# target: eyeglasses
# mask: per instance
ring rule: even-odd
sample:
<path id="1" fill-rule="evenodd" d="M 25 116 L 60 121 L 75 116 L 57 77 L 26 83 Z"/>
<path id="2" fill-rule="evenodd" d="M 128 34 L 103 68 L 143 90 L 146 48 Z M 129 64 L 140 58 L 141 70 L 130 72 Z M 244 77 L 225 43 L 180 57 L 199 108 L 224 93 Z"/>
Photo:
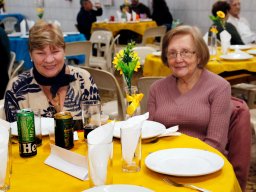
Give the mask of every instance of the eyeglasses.
<path id="1" fill-rule="evenodd" d="M 167 53 L 167 58 L 170 59 L 176 59 L 178 55 L 179 54 L 181 58 L 186 59 L 186 58 L 190 58 L 196 53 L 195 51 L 183 50 L 179 52 L 173 51 L 171 51 Z"/>

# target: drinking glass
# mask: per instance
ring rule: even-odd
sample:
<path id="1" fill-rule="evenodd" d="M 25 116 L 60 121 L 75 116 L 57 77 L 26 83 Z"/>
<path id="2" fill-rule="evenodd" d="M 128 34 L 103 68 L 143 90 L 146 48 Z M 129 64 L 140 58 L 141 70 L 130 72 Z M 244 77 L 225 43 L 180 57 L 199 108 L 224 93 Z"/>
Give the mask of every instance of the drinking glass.
<path id="1" fill-rule="evenodd" d="M 12 171 L 12 158 L 11 133 L 11 129 L 9 129 L 9 137 L 7 142 L 7 148 L 1 149 L 0 152 L 1 165 L 0 170 L 0 191 L 6 191 L 10 189 L 10 179 Z M 3 147 L 3 143 L 1 141 L 5 140 L 4 139 L 0 139 L 1 147 Z M 2 153 L 7 153 L 7 157 L 6 159 Z"/>
<path id="2" fill-rule="evenodd" d="M 120 130 L 121 145 L 122 151 L 122 168 L 123 172 L 136 172 L 140 171 L 141 167 L 141 137 L 142 123 L 136 123 L 132 125 L 124 125 Z"/>
<path id="3" fill-rule="evenodd" d="M 42 133 L 41 118 L 41 110 L 39 109 L 32 109 L 33 113 L 34 111 L 34 116 L 35 128 L 36 142 L 37 146 L 40 146 L 42 143 Z"/>
<path id="4" fill-rule="evenodd" d="M 101 117 L 100 119 L 101 113 L 101 104 L 99 100 L 87 100 L 81 102 L 82 116 L 83 126 L 84 134 L 84 138 L 87 139 L 87 136 L 89 132 L 90 132 L 101 125 Z"/>
<path id="5" fill-rule="evenodd" d="M 89 183 L 90 187 L 92 187 L 102 185 L 112 184 L 113 175 L 112 177 L 113 169 L 113 143 L 112 141 L 108 143 L 88 143 L 88 159 L 89 167 L 88 165 L 89 171 Z"/>

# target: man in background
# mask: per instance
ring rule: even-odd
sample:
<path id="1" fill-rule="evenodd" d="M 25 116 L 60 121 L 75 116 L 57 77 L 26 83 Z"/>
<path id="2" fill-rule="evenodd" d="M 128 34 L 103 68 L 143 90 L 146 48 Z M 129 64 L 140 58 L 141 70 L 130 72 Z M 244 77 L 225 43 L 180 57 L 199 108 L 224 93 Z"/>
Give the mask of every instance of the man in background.
<path id="1" fill-rule="evenodd" d="M 235 26 L 239 33 L 242 39 L 245 44 L 255 43 L 256 41 L 256 33 L 254 32 L 250 29 L 250 25 L 246 18 L 240 16 L 240 12 L 241 8 L 240 0 L 227 0 L 227 1 L 230 5 L 229 17 L 227 21 Z"/>
<path id="2" fill-rule="evenodd" d="M 10 60 L 10 49 L 9 40 L 7 35 L 5 31 L 0 26 L 0 68 L 1 66 L 0 74 L 0 99 L 3 99 L 6 88 L 7 85 L 9 80 L 8 71 Z"/>
<path id="3" fill-rule="evenodd" d="M 131 0 L 131 7 L 130 5 L 131 10 L 135 12 L 142 17 L 142 15 L 146 15 L 147 18 L 150 18 L 151 17 L 150 10 L 147 6 L 142 3 L 139 2 L 139 0 Z"/>
<path id="4" fill-rule="evenodd" d="M 79 31 L 79 32 L 84 34 L 87 40 L 89 40 L 91 35 L 91 31 L 92 23 L 97 21 L 97 16 L 101 16 L 103 12 L 100 3 L 95 3 L 95 5 L 93 8 L 93 5 L 91 1 L 89 0 L 80 0 L 81 9 L 80 10 L 77 16 L 77 27 Z M 93 9 L 94 7 L 96 9 Z"/>

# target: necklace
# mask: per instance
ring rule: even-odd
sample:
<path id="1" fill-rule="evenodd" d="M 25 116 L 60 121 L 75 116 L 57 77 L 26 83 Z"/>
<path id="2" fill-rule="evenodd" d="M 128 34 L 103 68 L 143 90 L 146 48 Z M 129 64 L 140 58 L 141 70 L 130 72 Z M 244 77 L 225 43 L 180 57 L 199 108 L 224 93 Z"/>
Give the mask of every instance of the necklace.
<path id="1" fill-rule="evenodd" d="M 58 92 L 57 92 L 55 97 L 53 99 L 51 92 L 50 94 L 50 90 L 44 87 L 42 87 L 44 93 L 49 103 L 55 108 L 56 112 L 60 112 L 61 110 L 60 100 L 60 96 Z"/>

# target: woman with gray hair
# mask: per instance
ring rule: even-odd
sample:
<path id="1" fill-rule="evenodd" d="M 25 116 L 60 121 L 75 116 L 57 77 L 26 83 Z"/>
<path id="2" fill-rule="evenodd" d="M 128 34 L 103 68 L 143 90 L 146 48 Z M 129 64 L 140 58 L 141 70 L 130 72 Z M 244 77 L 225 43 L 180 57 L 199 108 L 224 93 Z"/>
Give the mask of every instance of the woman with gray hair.
<path id="1" fill-rule="evenodd" d="M 172 71 L 172 75 L 158 81 L 151 85 L 148 102 L 148 109 L 151 120 L 159 122 L 163 124 L 167 127 L 178 125 L 181 132 L 200 139 L 222 152 L 223 154 L 227 154 L 225 148 L 227 144 L 228 138 L 229 123 L 231 112 L 231 88 L 229 83 L 221 77 L 204 68 L 209 59 L 209 52 L 207 47 L 198 28 L 184 25 L 173 29 L 166 34 L 163 40 L 161 57 L 164 64 L 168 66 Z"/>
<path id="2" fill-rule="evenodd" d="M 17 110 L 25 108 L 41 109 L 43 117 L 53 117 L 55 113 L 62 111 L 70 111 L 74 120 L 81 119 L 81 114 L 80 101 L 83 100 L 91 100 L 89 99 L 99 100 L 98 90 L 90 74 L 85 70 L 75 67 L 66 65 L 65 58 L 65 45 L 62 32 L 57 25 L 42 21 L 38 21 L 29 31 L 29 52 L 34 65 L 31 70 L 24 72 L 13 79 L 9 82 L 5 96 L 5 105 L 6 119 L 10 122 L 16 121 L 16 114 Z"/>

